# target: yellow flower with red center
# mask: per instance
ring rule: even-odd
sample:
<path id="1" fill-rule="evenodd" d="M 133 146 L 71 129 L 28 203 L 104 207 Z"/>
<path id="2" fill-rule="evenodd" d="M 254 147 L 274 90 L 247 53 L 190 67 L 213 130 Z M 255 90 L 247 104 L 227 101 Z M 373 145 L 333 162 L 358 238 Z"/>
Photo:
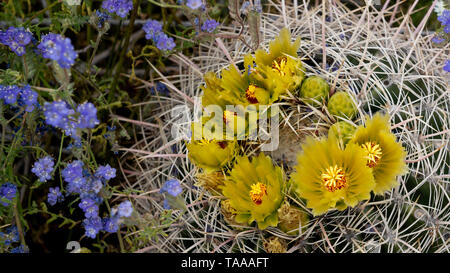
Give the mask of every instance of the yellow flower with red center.
<path id="1" fill-rule="evenodd" d="M 331 192 L 342 189 L 346 186 L 346 177 L 342 169 L 337 166 L 339 165 L 333 165 L 335 166 L 331 166 L 324 171 L 321 175 L 322 181 L 327 190 Z"/>
<path id="2" fill-rule="evenodd" d="M 245 95 L 247 100 L 252 104 L 254 104 L 258 103 L 258 101 L 256 97 L 255 92 L 257 87 L 255 85 L 251 84 L 250 84 L 246 90 Z"/>
<path id="3" fill-rule="evenodd" d="M 272 63 L 272 71 L 276 72 L 281 76 L 285 76 L 288 71 L 286 71 L 287 63 L 287 57 L 285 56 L 278 56 Z"/>
<path id="4" fill-rule="evenodd" d="M 260 205 L 262 202 L 262 197 L 265 195 L 267 195 L 267 188 L 264 184 L 257 182 L 259 183 L 253 184 L 251 185 L 251 189 L 249 193 L 251 199 L 256 205 Z"/>
<path id="5" fill-rule="evenodd" d="M 224 140 L 224 138 L 219 139 L 214 137 L 222 135 L 221 133 L 214 135 L 207 134 L 201 127 L 203 124 L 199 122 L 194 122 L 192 125 L 192 135 L 190 143 L 187 144 L 188 154 L 188 159 L 207 173 L 219 171 L 228 164 L 229 164 L 238 152 L 238 145 L 236 141 L 230 140 Z"/>
<path id="6" fill-rule="evenodd" d="M 309 137 L 302 146 L 302 153 L 298 155 L 296 170 L 291 177 L 291 181 L 297 194 L 307 202 L 307 207 L 312 209 L 314 215 L 319 215 L 324 213 L 331 209 L 343 210 L 349 206 L 352 207 L 356 206 L 360 201 L 369 199 L 375 184 L 371 169 L 366 166 L 365 152 L 359 145 L 353 144 L 347 144 L 344 150 L 340 149 L 335 138 L 317 140 Z"/>
<path id="7" fill-rule="evenodd" d="M 278 94 L 283 94 L 287 91 L 293 91 L 299 87 L 305 77 L 305 70 L 300 59 L 299 60 L 297 52 L 300 45 L 300 38 L 298 38 L 293 42 L 291 42 L 291 36 L 289 31 L 287 28 L 283 28 L 277 38 L 269 44 L 269 51 L 267 52 L 262 49 L 257 50 L 255 53 L 256 70 L 260 72 L 269 81 L 273 81 Z"/>
<path id="8" fill-rule="evenodd" d="M 371 168 L 375 167 L 378 163 L 382 156 L 382 151 L 380 145 L 375 142 L 369 141 L 362 144 L 361 145 L 361 146 L 364 150 L 366 153 L 367 162 L 367 166 L 371 167 Z"/>
<path id="9" fill-rule="evenodd" d="M 222 70 L 218 78 L 215 73 L 209 72 L 205 74 L 205 86 L 202 87 L 203 91 L 202 102 L 202 106 L 214 105 L 218 105 L 225 109 L 227 105 L 241 105 L 245 107 L 249 105 L 259 104 L 262 105 L 269 105 L 278 99 L 275 86 L 273 85 L 272 81 L 268 81 L 257 72 L 251 68 L 247 67 L 244 72 L 240 72 L 236 67 L 232 66 Z M 244 64 L 253 63 L 251 55 L 247 55 L 244 59 Z"/>
<path id="10" fill-rule="evenodd" d="M 376 184 L 373 192 L 377 194 L 382 194 L 386 191 L 389 190 L 398 185 L 396 177 L 406 172 L 407 168 L 405 162 L 406 152 L 402 145 L 396 141 L 395 135 L 391 132 L 390 127 L 389 116 L 376 113 L 373 118 L 368 120 L 365 126 L 360 126 L 358 127 L 349 143 L 353 143 L 362 147 L 365 153 L 366 164 L 372 169 Z"/>
<path id="11" fill-rule="evenodd" d="M 244 156 L 237 158 L 235 165 L 226 179 L 222 191 L 223 195 L 229 200 L 230 204 L 236 211 L 235 222 L 250 224 L 256 220 L 259 229 L 264 229 L 270 226 L 276 227 L 278 223 L 278 211 L 284 199 L 284 195 L 283 191 L 285 183 L 283 172 L 279 166 L 274 166 L 270 157 L 260 153 L 259 156 L 253 157 L 251 161 L 248 157 Z"/>

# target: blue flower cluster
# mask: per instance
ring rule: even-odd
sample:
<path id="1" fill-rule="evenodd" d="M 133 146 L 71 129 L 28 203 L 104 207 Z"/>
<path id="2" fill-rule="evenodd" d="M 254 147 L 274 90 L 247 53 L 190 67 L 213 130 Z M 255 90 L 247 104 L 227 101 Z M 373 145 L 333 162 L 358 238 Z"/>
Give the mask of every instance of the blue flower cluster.
<path id="1" fill-rule="evenodd" d="M 18 106 L 25 106 L 25 111 L 30 112 L 34 110 L 35 106 L 39 106 L 37 101 L 38 95 L 35 91 L 31 90 L 31 87 L 28 85 L 21 87 L 15 85 L 11 85 L 7 86 L 0 85 L 0 97 L 4 102 L 5 104 L 12 105 L 18 104 Z"/>
<path id="2" fill-rule="evenodd" d="M 20 237 L 18 229 L 15 225 L 14 225 L 7 227 L 4 234 L 4 232 L 0 232 L 0 240 L 3 244 L 5 246 L 12 249 L 9 250 L 10 253 L 28 253 L 29 251 L 28 247 L 27 247 L 23 245 L 18 246 L 18 247 L 11 248 L 12 246 L 14 244 L 20 242 Z"/>
<path id="3" fill-rule="evenodd" d="M 132 205 L 130 201 L 126 200 L 127 201 L 124 201 L 120 204 L 119 205 L 117 211 L 117 215 L 120 217 L 130 217 L 133 211 Z"/>
<path id="4" fill-rule="evenodd" d="M 435 44 L 439 44 L 445 41 L 445 38 L 437 36 L 436 36 L 432 38 L 432 42 L 437 43 Z"/>
<path id="5" fill-rule="evenodd" d="M 202 31 L 212 33 L 220 24 L 216 21 L 213 19 L 209 19 L 211 20 L 206 20 L 203 24 L 201 28 Z"/>
<path id="6" fill-rule="evenodd" d="M 51 173 L 53 172 L 54 168 L 54 159 L 50 156 L 45 156 L 34 163 L 33 168 L 32 166 L 31 172 L 35 174 L 37 176 L 41 182 L 45 182 L 48 180 L 52 179 L 52 177 Z"/>
<path id="7" fill-rule="evenodd" d="M 441 23 L 444 28 L 444 32 L 448 34 L 450 33 L 450 10 L 444 10 L 442 14 L 439 17 L 438 15 L 438 19 Z"/>
<path id="8" fill-rule="evenodd" d="M 130 201 L 126 200 L 119 204 L 118 208 L 113 208 L 111 211 L 111 216 L 108 218 L 104 218 L 103 221 L 103 229 L 107 232 L 116 232 L 118 229 L 122 218 L 127 218 L 131 216 L 133 211 L 133 209 L 132 205 Z"/>
<path id="9" fill-rule="evenodd" d="M 162 30 L 162 24 L 159 22 L 155 20 L 149 20 L 144 24 L 143 29 L 146 34 L 145 38 L 148 40 L 152 39 L 151 40 L 155 43 L 156 47 L 162 51 L 168 51 L 172 50 L 175 46 L 175 43 L 173 38 L 167 36 Z"/>
<path id="10" fill-rule="evenodd" d="M 70 39 L 54 33 L 50 33 L 43 36 L 40 43 L 37 47 L 41 53 L 43 57 L 56 61 L 61 67 L 66 69 L 71 67 L 75 63 L 75 59 L 76 59 L 78 55 L 75 51 Z"/>
<path id="11" fill-rule="evenodd" d="M 9 182 L 2 184 L 0 188 L 0 204 L 2 204 L 4 206 L 8 206 L 12 200 L 16 197 L 17 191 L 17 186 Z"/>
<path id="12" fill-rule="evenodd" d="M 20 241 L 20 238 L 18 230 L 16 226 L 14 225 L 12 225 L 5 230 L 6 232 L 7 233 L 0 232 L 0 237 L 6 246 L 8 246 L 12 244 Z"/>
<path id="13" fill-rule="evenodd" d="M 175 197 L 182 192 L 182 188 L 181 185 L 179 181 L 175 179 L 171 179 L 171 180 L 166 181 L 162 187 L 161 186 L 160 193 L 167 193 Z"/>
<path id="14" fill-rule="evenodd" d="M 55 188 L 50 187 L 49 190 L 49 192 L 47 196 L 48 198 L 47 200 L 50 205 L 53 206 L 57 203 L 62 202 L 64 199 L 64 197 L 60 191 L 60 188 L 58 187 L 53 187 Z"/>
<path id="15" fill-rule="evenodd" d="M 25 246 L 23 245 L 19 245 L 21 246 L 11 249 L 10 253 L 29 253 L 29 249 Z"/>
<path id="16" fill-rule="evenodd" d="M 166 193 L 174 197 L 178 196 L 182 191 L 182 189 L 181 185 L 179 181 L 175 179 L 171 179 L 167 181 L 166 181 L 162 187 L 161 186 L 160 192 L 161 194 Z M 170 207 L 168 199 L 164 199 L 163 207 L 166 209 L 170 209 Z"/>
<path id="17" fill-rule="evenodd" d="M 99 122 L 97 118 L 97 110 L 93 104 L 88 102 L 78 105 L 76 111 L 71 108 L 66 102 L 62 101 L 55 101 L 50 103 L 46 102 L 44 105 L 44 114 L 46 123 L 54 127 L 64 130 L 66 135 L 70 136 L 77 141 L 80 140 L 80 136 L 78 134 L 78 129 L 83 129 L 94 128 Z"/>
<path id="18" fill-rule="evenodd" d="M 96 176 L 105 180 L 109 180 L 115 177 L 116 177 L 116 169 L 109 166 L 111 165 L 107 164 L 106 166 L 99 166 L 95 174 Z"/>
<path id="19" fill-rule="evenodd" d="M 133 8 L 133 4 L 132 0 L 106 0 L 102 2 L 102 8 L 106 10 L 110 13 L 114 13 L 118 15 L 119 17 L 124 18 L 128 15 L 129 11 Z"/>
<path id="20" fill-rule="evenodd" d="M 111 17 L 107 12 L 102 12 L 97 10 L 96 12 L 97 20 L 97 26 L 99 29 L 103 28 L 105 22 L 112 18 Z"/>
<path id="21" fill-rule="evenodd" d="M 104 200 L 99 194 L 105 183 L 116 176 L 116 169 L 108 165 L 104 166 L 99 166 L 93 175 L 88 170 L 84 168 L 84 162 L 77 160 L 67 165 L 62 172 L 63 179 L 67 184 L 67 194 L 79 194 L 81 200 L 78 206 L 83 210 L 85 218 L 83 224 L 85 231 L 85 235 L 90 238 L 95 238 L 98 233 L 103 230 L 107 232 L 114 232 L 118 229 L 121 217 L 129 217 L 133 209 L 129 201 L 122 202 L 117 209 L 112 209 L 110 217 L 106 217 L 102 219 L 99 215 L 99 207 Z M 48 202 L 56 203 L 56 200 L 61 196 L 58 188 L 50 191 Z"/>
<path id="22" fill-rule="evenodd" d="M 16 55 L 21 56 L 26 53 L 25 49 L 26 45 L 30 43 L 32 40 L 32 33 L 26 30 L 22 27 L 17 28 L 13 27 L 9 27 L 6 31 L 0 31 L 0 43 L 1 43 L 9 47 Z"/>

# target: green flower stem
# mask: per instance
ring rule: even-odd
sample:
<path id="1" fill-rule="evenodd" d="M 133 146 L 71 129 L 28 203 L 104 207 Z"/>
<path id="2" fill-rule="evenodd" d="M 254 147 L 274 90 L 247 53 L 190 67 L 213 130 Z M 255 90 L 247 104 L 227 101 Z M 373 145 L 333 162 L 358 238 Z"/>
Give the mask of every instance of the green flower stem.
<path id="1" fill-rule="evenodd" d="M 26 57 L 25 57 L 26 55 L 25 54 L 22 56 L 24 68 L 24 77 L 26 83 L 28 79 L 28 66 L 26 61 Z"/>
<path id="2" fill-rule="evenodd" d="M 123 244 L 123 239 L 120 232 L 120 227 L 117 231 L 117 233 L 119 244 L 121 251 L 121 253 L 125 253 L 124 242 Z M 105 202 L 104 202 L 107 207 L 109 214 L 111 214 L 111 209 L 108 201 L 105 198 Z"/>
<path id="3" fill-rule="evenodd" d="M 16 225 L 20 238 L 21 244 L 25 246 L 26 244 L 21 223 L 19 216 L 18 208 L 17 208 L 19 201 L 20 203 L 20 198 L 17 198 L 17 200 L 13 207 L 15 219 Z"/>
<path id="4" fill-rule="evenodd" d="M 183 6 L 179 5 L 174 5 L 163 3 L 158 2 L 153 0 L 148 0 L 148 2 L 149 2 L 158 6 L 159 6 L 163 8 L 184 8 Z"/>
<path id="5" fill-rule="evenodd" d="M 53 7 L 62 2 L 63 1 L 57 0 L 59 1 L 53 2 L 53 3 L 49 5 L 45 8 L 37 12 L 24 23 L 26 26 L 30 24 L 33 19 L 45 12 L 52 9 Z"/>
<path id="6" fill-rule="evenodd" d="M 91 69 L 91 65 L 92 63 L 99 46 L 103 33 L 103 32 L 100 31 L 97 36 L 95 44 L 91 56 L 87 65 L 87 75 L 90 75 Z"/>
<path id="7" fill-rule="evenodd" d="M 128 49 L 131 34 L 133 30 L 134 24 L 136 18 L 139 5 L 141 0 L 133 0 L 133 10 L 130 19 L 127 31 L 125 35 L 125 42 L 120 54 L 119 60 L 116 66 L 115 74 L 111 88 L 111 90 L 108 96 L 109 101 L 111 101 L 116 90 L 117 90 L 118 80 L 120 77 L 120 75 L 125 57 L 126 52 Z"/>

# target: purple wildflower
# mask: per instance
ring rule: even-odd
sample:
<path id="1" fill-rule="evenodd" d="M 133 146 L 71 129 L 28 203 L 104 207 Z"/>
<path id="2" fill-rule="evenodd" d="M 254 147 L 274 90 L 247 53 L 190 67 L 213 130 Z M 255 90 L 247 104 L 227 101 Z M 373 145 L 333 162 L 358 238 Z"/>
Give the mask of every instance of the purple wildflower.
<path id="1" fill-rule="evenodd" d="M 64 179 L 68 184 L 67 192 L 71 193 L 73 192 L 80 193 L 82 188 L 86 182 L 86 178 L 83 175 L 83 167 L 84 163 L 79 160 L 77 160 L 67 165 L 67 167 L 62 171 L 62 175 Z"/>
<path id="2" fill-rule="evenodd" d="M 444 32 L 448 34 L 449 32 L 450 34 L 450 10 L 446 9 L 448 10 L 444 10 L 442 14 L 439 16 L 438 17 L 438 21 L 440 21 L 442 25 L 443 27 L 444 25 Z"/>
<path id="3" fill-rule="evenodd" d="M 20 88 L 14 85 L 8 86 L 6 86 L 0 85 L 0 99 L 3 99 L 5 103 L 11 105 L 16 103 L 18 98 L 18 96 L 21 90 Z"/>
<path id="4" fill-rule="evenodd" d="M 52 157 L 51 156 L 47 156 L 42 158 L 35 162 L 32 169 L 31 170 L 35 175 L 39 177 L 40 182 L 45 182 L 48 180 L 52 179 L 51 173 L 53 172 L 54 168 L 54 161 Z"/>
<path id="5" fill-rule="evenodd" d="M 148 40 L 155 40 L 158 35 L 162 32 L 162 24 L 159 22 L 155 20 L 149 20 L 144 24 L 143 29 L 146 34 L 145 38 Z"/>
<path id="6" fill-rule="evenodd" d="M 103 225 L 102 221 L 100 217 L 95 217 L 91 218 L 88 218 L 83 221 L 83 225 L 85 229 L 85 235 L 90 238 L 94 239 L 100 230 L 102 230 L 103 226 Z"/>
<path id="7" fill-rule="evenodd" d="M 69 107 L 67 103 L 63 101 L 55 101 L 50 103 L 46 102 L 44 105 L 44 114 L 46 123 L 54 127 L 61 128 L 65 127 L 69 117 L 69 115 L 74 115 L 75 111 Z"/>
<path id="8" fill-rule="evenodd" d="M 179 181 L 175 179 L 171 179 L 171 180 L 166 181 L 162 187 L 161 186 L 160 193 L 168 192 L 167 193 L 175 197 L 179 195 L 182 191 L 182 189 L 181 185 Z"/>
<path id="9" fill-rule="evenodd" d="M 187 0 L 186 6 L 187 6 L 192 9 L 194 10 L 199 8 L 203 5 L 202 0 Z"/>
<path id="10" fill-rule="evenodd" d="M 432 37 L 432 42 L 437 43 L 435 44 L 439 44 L 445 41 L 445 39 L 441 37 L 437 36 L 433 38 Z"/>
<path id="11" fill-rule="evenodd" d="M 117 213 L 119 217 L 130 217 L 133 211 L 133 208 L 131 202 L 127 200 L 128 201 L 124 201 L 120 204 L 119 204 Z"/>
<path id="12" fill-rule="evenodd" d="M 124 18 L 128 15 L 129 11 L 133 8 L 133 4 L 132 0 L 104 0 L 102 4 L 102 8 L 106 10 L 110 13 L 114 13 L 118 15 L 119 17 Z"/>
<path id="13" fill-rule="evenodd" d="M 99 166 L 95 174 L 96 177 L 101 178 L 105 180 L 109 180 L 115 177 L 116 177 L 116 169 L 111 167 L 108 163 L 106 166 Z"/>
<path id="14" fill-rule="evenodd" d="M 19 245 L 21 246 L 11 249 L 10 253 L 28 253 L 29 251 L 28 247 L 27 247 L 23 245 Z"/>
<path id="15" fill-rule="evenodd" d="M 156 43 L 156 47 L 162 51 L 167 51 L 171 50 L 175 47 L 175 43 L 173 38 L 172 37 L 168 37 L 166 34 L 162 33 L 158 36 Z"/>
<path id="16" fill-rule="evenodd" d="M 201 28 L 202 31 L 212 33 L 220 24 L 216 21 L 213 19 L 209 19 L 211 20 L 206 20 L 203 24 Z"/>
<path id="17" fill-rule="evenodd" d="M 443 71 L 450 72 L 450 60 L 447 60 L 443 68 L 445 70 Z"/>
<path id="18" fill-rule="evenodd" d="M 5 245 L 11 245 L 12 243 L 19 242 L 20 240 L 20 238 L 17 226 L 13 225 L 6 229 L 6 234 L 2 232 L 2 236 L 4 240 Z"/>
<path id="19" fill-rule="evenodd" d="M 25 109 L 26 112 L 32 112 L 34 109 L 38 104 L 37 100 L 38 96 L 38 94 L 34 91 L 33 91 L 28 84 L 21 89 L 19 101 L 19 105 L 24 105 L 26 106 Z"/>
<path id="20" fill-rule="evenodd" d="M 47 201 L 51 206 L 55 205 L 55 204 L 63 201 L 65 199 L 60 191 L 59 187 L 51 188 L 53 187 L 49 188 L 49 192 L 47 198 L 48 198 Z"/>
<path id="21" fill-rule="evenodd" d="M 99 11 L 97 9 L 96 13 L 97 19 L 97 26 L 99 29 L 103 28 L 105 22 L 111 19 L 111 17 L 108 13 Z"/>
<path id="22" fill-rule="evenodd" d="M 119 219 L 120 218 L 112 216 L 114 217 L 104 218 L 103 221 L 103 228 L 105 231 L 110 233 L 117 232 L 117 231 L 119 227 Z"/>
<path id="23" fill-rule="evenodd" d="M 41 53 L 43 57 L 56 61 L 63 68 L 70 68 L 74 64 L 76 59 L 78 55 L 75 51 L 70 39 L 69 38 L 65 38 L 58 34 L 52 33 L 43 36 L 40 44 L 37 46 Z"/>
<path id="24" fill-rule="evenodd" d="M 9 27 L 8 30 L 4 31 L 5 32 L 0 31 L 0 43 L 1 43 L 8 46 L 12 51 L 16 53 L 16 55 L 21 56 L 25 53 L 25 46 L 31 42 L 32 38 L 32 34 L 28 31 L 26 30 L 22 27 L 17 28 L 13 27 Z"/>
<path id="25" fill-rule="evenodd" d="M 97 110 L 93 104 L 88 102 L 85 102 L 77 107 L 77 112 L 79 113 L 78 122 L 78 128 L 94 128 L 99 122 L 97 118 Z"/>
<path id="26" fill-rule="evenodd" d="M 16 197 L 17 191 L 17 186 L 9 182 L 2 184 L 0 188 L 0 198 L 2 199 L 6 199 L 10 202 L 5 202 L 2 200 L 0 200 L 0 204 L 1 204 L 4 206 L 8 206 L 12 199 Z"/>

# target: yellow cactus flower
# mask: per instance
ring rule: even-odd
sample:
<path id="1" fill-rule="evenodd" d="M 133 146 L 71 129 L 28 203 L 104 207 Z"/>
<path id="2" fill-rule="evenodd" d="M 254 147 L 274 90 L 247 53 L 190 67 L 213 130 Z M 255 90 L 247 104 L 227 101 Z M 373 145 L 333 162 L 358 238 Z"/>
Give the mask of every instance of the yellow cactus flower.
<path id="1" fill-rule="evenodd" d="M 264 74 L 265 78 L 274 81 L 276 86 L 280 86 L 284 87 L 279 91 L 281 95 L 286 92 L 286 90 L 292 91 L 298 88 L 302 82 L 305 76 L 305 70 L 303 67 L 302 63 L 298 57 L 297 51 L 300 45 L 300 38 L 297 38 L 292 44 L 290 32 L 287 28 L 283 28 L 277 38 L 269 44 L 269 53 L 262 49 L 257 50 L 255 53 L 256 70 Z"/>
<path id="2" fill-rule="evenodd" d="M 201 123 L 192 123 L 192 130 L 193 130 L 191 142 L 187 144 L 188 153 L 188 157 L 196 166 L 203 168 L 206 173 L 219 171 L 230 162 L 234 158 L 238 151 L 238 146 L 236 141 L 229 141 L 215 138 L 210 135 L 202 136 Z"/>
<path id="3" fill-rule="evenodd" d="M 359 126 L 350 141 L 350 143 L 354 143 L 362 147 L 365 152 L 366 165 L 372 169 L 376 185 L 373 192 L 377 194 L 382 194 L 386 191 L 389 190 L 398 185 L 396 176 L 404 174 L 407 169 L 405 162 L 406 152 L 400 143 L 396 142 L 396 137 L 390 130 L 389 116 L 380 114 L 376 114 L 372 119 L 368 120 L 366 126 Z"/>
<path id="4" fill-rule="evenodd" d="M 280 167 L 274 166 L 270 157 L 260 153 L 258 157 L 253 157 L 251 161 L 245 156 L 238 158 L 234 166 L 226 180 L 222 189 L 223 195 L 229 199 L 230 204 L 236 211 L 235 222 L 250 224 L 256 220 L 259 229 L 263 230 L 269 226 L 277 227 L 278 221 L 278 211 L 284 199 L 283 191 L 285 182 L 283 172 Z"/>
<path id="5" fill-rule="evenodd" d="M 207 72 L 204 76 L 205 85 L 201 87 L 203 91 L 202 101 L 202 105 L 204 106 L 211 105 L 218 105 L 224 108 L 226 104 L 226 100 L 224 96 L 223 88 L 221 86 L 222 80 L 217 77 L 215 73 L 211 72 Z"/>
<path id="6" fill-rule="evenodd" d="M 224 90 L 224 95 L 226 96 L 226 100 L 230 102 L 229 105 L 241 105 L 245 107 L 252 104 L 256 105 L 257 104 L 266 105 L 271 104 L 274 100 L 271 96 L 271 90 L 267 90 L 267 83 L 260 79 L 256 79 L 247 72 L 242 73 L 237 70 L 234 66 L 230 66 L 230 68 L 222 70 L 222 87 Z"/>
<path id="7" fill-rule="evenodd" d="M 340 149 L 335 139 L 333 138 L 318 140 L 309 137 L 302 146 L 303 152 L 298 156 L 297 161 L 296 171 L 292 176 L 292 182 L 298 195 L 302 198 L 306 199 L 307 207 L 312 209 L 314 215 L 319 215 L 324 213 L 331 209 L 345 210 L 348 206 L 353 207 L 357 205 L 359 201 L 370 199 L 370 193 L 376 185 L 370 168 L 366 166 L 366 162 L 364 150 L 358 145 L 354 144 L 348 144 L 344 150 Z"/>
<path id="8" fill-rule="evenodd" d="M 279 98 L 274 92 L 275 86 L 270 85 L 272 81 L 268 81 L 256 73 L 251 73 L 251 68 L 248 68 L 242 73 L 233 66 L 230 67 L 221 71 L 221 78 L 218 78 L 214 73 L 210 72 L 206 73 L 204 77 L 206 85 L 202 87 L 203 91 L 202 102 L 202 106 L 215 105 L 220 105 L 224 110 L 226 105 L 241 105 L 245 107 L 249 105 L 269 105 Z M 249 54 L 245 59 L 245 63 L 252 62 Z"/>

